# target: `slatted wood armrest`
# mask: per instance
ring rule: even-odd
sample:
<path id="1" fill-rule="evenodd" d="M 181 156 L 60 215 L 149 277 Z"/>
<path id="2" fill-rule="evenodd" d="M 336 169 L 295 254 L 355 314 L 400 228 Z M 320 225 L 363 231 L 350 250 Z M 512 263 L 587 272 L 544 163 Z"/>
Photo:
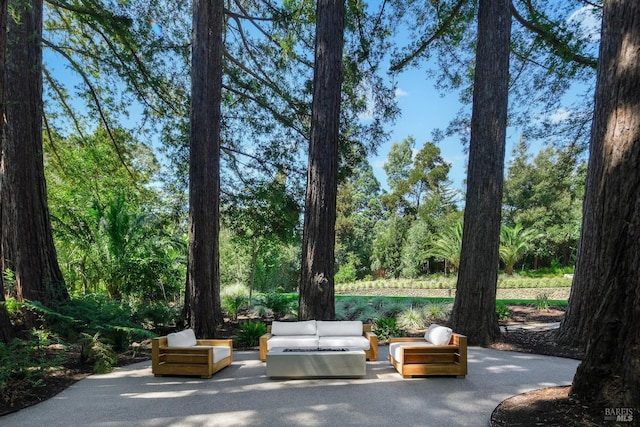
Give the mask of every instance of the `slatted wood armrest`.
<path id="1" fill-rule="evenodd" d="M 266 333 L 259 338 L 259 359 L 264 362 L 265 362 L 267 357 L 268 347 L 267 341 L 273 336 L 270 332 L 271 327 L 270 325 L 267 327 L 269 332 Z"/>
<path id="2" fill-rule="evenodd" d="M 378 338 L 376 334 L 372 330 L 372 324 L 363 324 L 363 336 L 369 340 L 370 346 L 369 350 L 365 350 L 366 359 L 372 361 L 376 361 L 378 357 Z"/>

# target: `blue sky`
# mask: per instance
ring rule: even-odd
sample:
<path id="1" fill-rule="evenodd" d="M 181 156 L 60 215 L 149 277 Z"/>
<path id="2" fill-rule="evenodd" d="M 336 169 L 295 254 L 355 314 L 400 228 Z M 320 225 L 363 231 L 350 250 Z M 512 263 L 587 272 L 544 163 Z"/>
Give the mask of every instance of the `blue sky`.
<path id="1" fill-rule="evenodd" d="M 425 142 L 433 140 L 432 134 L 435 129 L 445 129 L 449 123 L 459 112 L 463 106 L 459 100 L 457 92 L 452 92 L 442 95 L 434 86 L 434 82 L 428 79 L 425 70 L 427 66 L 419 68 L 411 67 L 397 76 L 397 102 L 401 113 L 395 123 L 387 127 L 391 137 L 380 146 L 376 155 L 368 158 L 381 185 L 386 188 L 386 175 L 383 169 L 389 150 L 394 142 L 400 143 L 409 136 L 413 136 L 416 142 L 416 149 L 420 149 Z M 466 174 L 466 166 L 467 158 L 459 136 L 455 135 L 444 139 L 438 145 L 444 160 L 451 164 L 449 178 L 453 188 L 463 191 Z M 567 17 L 567 21 L 574 20 L 579 22 L 584 31 L 583 37 L 593 40 L 593 50 L 598 47 L 600 23 L 593 16 L 589 7 L 583 7 Z M 565 98 L 567 107 L 548 113 L 553 117 L 561 118 L 569 112 L 569 106 L 585 89 L 585 85 L 576 85 Z M 509 128 L 507 133 L 505 167 L 507 166 L 514 147 L 520 139 L 521 133 L 520 129 Z M 543 141 L 529 141 L 532 155 L 536 154 L 542 146 Z"/>

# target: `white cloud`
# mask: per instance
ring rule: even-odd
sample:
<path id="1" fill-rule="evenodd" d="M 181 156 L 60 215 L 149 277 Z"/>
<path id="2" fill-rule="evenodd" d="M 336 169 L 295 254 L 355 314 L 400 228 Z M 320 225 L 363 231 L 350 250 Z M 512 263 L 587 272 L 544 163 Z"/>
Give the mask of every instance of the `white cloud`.
<path id="1" fill-rule="evenodd" d="M 398 87 L 395 91 L 395 96 L 396 98 L 408 96 L 408 93 L 403 90 L 399 88 Z"/>
<path id="2" fill-rule="evenodd" d="M 570 110 L 563 108 L 559 108 L 548 116 L 551 123 L 558 123 L 562 122 L 566 120 L 570 117 L 572 113 Z"/>
<path id="3" fill-rule="evenodd" d="M 601 18 L 595 14 L 596 10 L 593 6 L 589 5 L 576 10 L 567 20 L 567 22 L 571 23 L 575 22 L 578 26 L 580 37 L 594 43 L 599 43 L 600 39 L 601 23 Z"/>

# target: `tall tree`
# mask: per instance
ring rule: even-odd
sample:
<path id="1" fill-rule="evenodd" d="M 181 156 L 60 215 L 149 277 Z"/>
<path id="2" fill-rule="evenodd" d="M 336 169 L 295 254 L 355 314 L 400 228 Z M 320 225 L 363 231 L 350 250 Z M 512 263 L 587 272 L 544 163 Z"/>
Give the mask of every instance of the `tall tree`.
<path id="1" fill-rule="evenodd" d="M 335 319 L 334 283 L 335 265 L 335 233 L 338 163 L 338 152 L 342 75 L 342 60 L 344 40 L 344 0 L 318 0 L 316 12 L 316 32 L 311 129 L 303 235 L 301 274 L 299 298 L 299 318 L 327 320 Z"/>
<path id="2" fill-rule="evenodd" d="M 223 9 L 223 1 L 193 0 L 193 24 L 191 89 L 189 181 L 189 246 L 186 289 L 185 296 L 185 319 L 188 325 L 192 327 L 198 337 L 209 338 L 214 336 L 218 325 L 223 322 L 220 295 L 219 240 L 220 160 L 220 145 L 223 41 L 222 37 Z"/>
<path id="3" fill-rule="evenodd" d="M 452 328 L 469 337 L 469 342 L 478 345 L 487 345 L 499 336 L 495 304 L 499 255 L 501 212 L 508 98 L 510 33 L 511 19 L 508 0 L 480 0 L 478 14 L 478 34 L 472 114 L 466 199 L 464 217 L 462 246 L 456 296 L 451 317 Z"/>
<path id="4" fill-rule="evenodd" d="M 5 100 L 4 96 L 5 90 L 5 50 L 7 35 L 6 29 L 7 27 L 7 6 L 8 0 L 0 0 L 0 146 L 4 146 L 6 125 L 5 118 Z M 8 342 L 14 335 L 14 331 L 4 304 L 5 300 L 5 292 L 2 274 L 0 277 L 0 342 Z M 2 178 L 0 174 L 0 189 L 1 187 Z M 0 224 L 2 224 L 2 218 L 0 217 Z M 0 164 L 3 162 L 0 157 Z M 0 156 L 3 154 L 0 150 Z M 0 204 L 3 202 L 0 198 Z M 0 215 L 2 211 L 0 206 Z"/>
<path id="5" fill-rule="evenodd" d="M 10 60 L 5 63 L 5 106 L 6 120 L 5 137 L 2 142 L 1 170 L 3 174 L 0 192 L 2 227 L 1 257 L 2 271 L 12 270 L 16 281 L 16 297 L 20 300 L 36 300 L 46 304 L 68 300 L 69 296 L 58 263 L 51 230 L 44 173 L 42 127 L 42 27 L 43 5 L 41 0 L 12 2 L 12 10 L 7 19 L 7 41 L 5 54 Z"/>
<path id="6" fill-rule="evenodd" d="M 560 337 L 562 341 L 586 346 L 586 352 L 573 380 L 572 393 L 581 400 L 600 403 L 604 407 L 638 408 L 640 399 L 640 294 L 640 206 L 638 195 L 640 184 L 640 27 L 640 4 L 635 0 L 605 0 L 604 5 L 602 32 L 595 101 L 595 111 L 590 144 L 590 153 L 582 228 L 574 279 L 567 314 L 561 326 Z"/>

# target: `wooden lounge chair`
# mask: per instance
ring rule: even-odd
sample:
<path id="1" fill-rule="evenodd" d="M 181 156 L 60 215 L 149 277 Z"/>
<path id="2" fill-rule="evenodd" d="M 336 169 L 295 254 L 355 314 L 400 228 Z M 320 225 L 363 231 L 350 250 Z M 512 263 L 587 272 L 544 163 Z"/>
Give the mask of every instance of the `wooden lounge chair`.
<path id="1" fill-rule="evenodd" d="M 389 361 L 404 378 L 410 378 L 415 376 L 448 375 L 464 378 L 467 374 L 467 337 L 463 335 L 452 333 L 449 343 L 442 345 L 435 345 L 428 342 L 423 338 L 411 338 L 405 337 L 389 339 Z"/>
<path id="2" fill-rule="evenodd" d="M 203 378 L 209 378 L 215 373 L 233 362 L 233 345 L 231 339 L 196 339 L 191 328 L 187 330 L 166 336 L 152 339 L 152 373 L 156 376 L 170 375 L 189 376 L 199 376 Z"/>

